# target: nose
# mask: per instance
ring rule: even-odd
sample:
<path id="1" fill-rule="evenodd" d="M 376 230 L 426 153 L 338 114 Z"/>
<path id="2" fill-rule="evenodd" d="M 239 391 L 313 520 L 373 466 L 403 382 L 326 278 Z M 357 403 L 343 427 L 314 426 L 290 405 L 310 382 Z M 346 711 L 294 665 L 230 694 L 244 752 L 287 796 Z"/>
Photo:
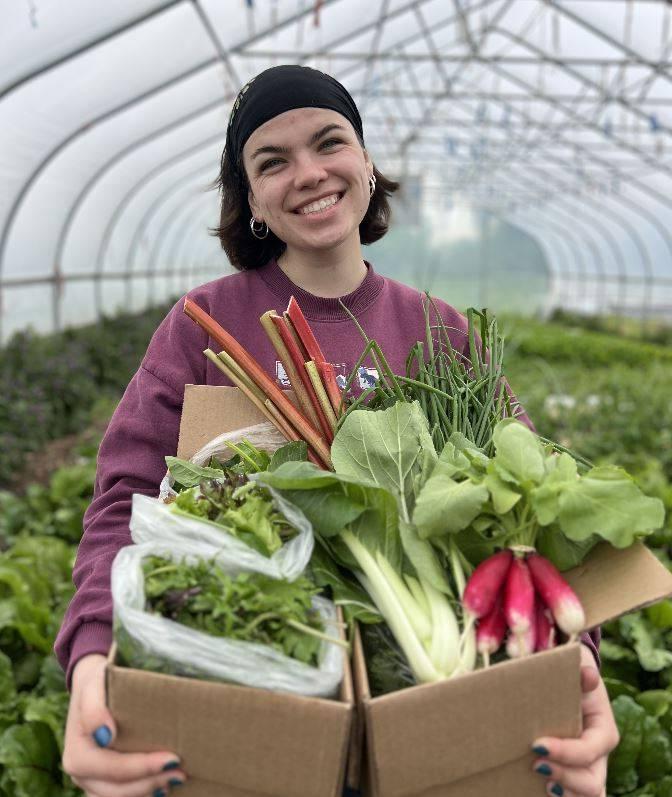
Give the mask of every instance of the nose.
<path id="1" fill-rule="evenodd" d="M 327 177 L 327 173 L 323 165 L 319 162 L 319 158 L 313 153 L 303 153 L 297 156 L 294 181 L 296 190 L 314 187 Z"/>

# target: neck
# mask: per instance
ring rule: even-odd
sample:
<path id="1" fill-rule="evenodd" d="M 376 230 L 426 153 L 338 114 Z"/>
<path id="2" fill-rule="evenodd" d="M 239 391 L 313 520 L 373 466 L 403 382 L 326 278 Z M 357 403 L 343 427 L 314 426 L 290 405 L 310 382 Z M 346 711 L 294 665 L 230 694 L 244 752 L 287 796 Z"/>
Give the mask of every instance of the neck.
<path id="1" fill-rule="evenodd" d="M 358 239 L 354 242 L 345 242 L 340 246 L 333 249 L 319 252 L 289 248 L 278 258 L 278 264 L 281 269 L 294 284 L 316 296 L 326 298 L 337 298 L 353 292 L 360 286 L 366 276 L 367 270 L 362 258 L 361 245 Z"/>

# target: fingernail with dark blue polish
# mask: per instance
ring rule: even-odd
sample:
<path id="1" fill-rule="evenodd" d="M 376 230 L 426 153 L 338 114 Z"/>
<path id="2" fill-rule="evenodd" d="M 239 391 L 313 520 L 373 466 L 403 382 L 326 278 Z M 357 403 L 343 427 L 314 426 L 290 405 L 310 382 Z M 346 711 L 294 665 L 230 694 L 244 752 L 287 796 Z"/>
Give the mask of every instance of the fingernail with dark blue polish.
<path id="1" fill-rule="evenodd" d="M 157 788 L 153 793 L 153 797 L 166 797 L 166 792 L 161 788 Z"/>
<path id="2" fill-rule="evenodd" d="M 162 771 L 166 771 L 173 770 L 179 768 L 180 764 L 180 762 L 176 760 L 175 760 L 167 762 L 162 768 Z"/>
<path id="3" fill-rule="evenodd" d="M 551 793 L 560 797 L 564 794 L 564 790 L 562 786 L 558 783 L 555 783 L 551 789 Z"/>
<path id="4" fill-rule="evenodd" d="M 99 747 L 104 748 L 108 746 L 112 738 L 112 733 L 109 727 L 105 725 L 101 725 L 93 732 L 93 737 L 96 743 Z"/>
<path id="5" fill-rule="evenodd" d="M 181 780 L 177 778 L 171 778 L 168 783 L 169 787 L 174 787 L 183 785 L 184 781 Z"/>
<path id="6" fill-rule="evenodd" d="M 537 773 L 545 776 L 549 776 L 553 773 L 549 765 L 544 763 L 536 767 L 535 770 Z"/>
<path id="7" fill-rule="evenodd" d="M 532 751 L 537 755 L 542 756 L 546 756 L 550 753 L 549 752 L 547 748 L 541 745 L 537 745 L 532 748 Z"/>

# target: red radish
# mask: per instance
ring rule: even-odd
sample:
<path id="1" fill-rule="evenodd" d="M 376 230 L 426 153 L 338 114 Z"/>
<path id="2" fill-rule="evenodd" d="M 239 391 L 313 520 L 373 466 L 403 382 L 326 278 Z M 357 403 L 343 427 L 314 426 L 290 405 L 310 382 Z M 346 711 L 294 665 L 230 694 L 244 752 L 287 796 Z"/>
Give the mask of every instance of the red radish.
<path id="1" fill-rule="evenodd" d="M 513 557 L 512 551 L 507 549 L 491 556 L 476 567 L 468 581 L 463 594 L 463 606 L 473 617 L 480 618 L 490 614 L 494 607 L 497 597 L 500 593 L 512 563 Z"/>
<path id="2" fill-rule="evenodd" d="M 507 639 L 506 648 L 507 655 L 511 658 L 520 658 L 531 654 L 535 651 L 536 643 L 536 633 L 534 624 L 532 624 L 526 633 L 518 634 L 511 633 Z"/>
<path id="3" fill-rule="evenodd" d="M 512 563 L 506 579 L 504 598 L 504 612 L 507 624 L 515 636 L 522 636 L 534 627 L 534 610 L 535 594 L 530 572 L 524 559 L 516 556 Z"/>
<path id="4" fill-rule="evenodd" d="M 545 605 L 539 595 L 537 595 L 535 610 L 536 641 L 535 650 L 538 651 L 547 650 L 555 647 L 555 627 L 552 616 L 549 610 Z"/>
<path id="5" fill-rule="evenodd" d="M 579 599 L 563 578 L 555 566 L 545 558 L 538 554 L 534 553 L 529 555 L 527 561 L 530 573 L 536 590 L 549 608 L 559 628 L 571 637 L 579 633 L 586 625 L 585 615 Z"/>
<path id="6" fill-rule="evenodd" d="M 479 620 L 476 632 L 477 649 L 483 658 L 486 668 L 489 664 L 489 659 L 490 655 L 497 651 L 502 644 L 506 630 L 506 622 L 504 616 L 502 605 L 501 594 L 499 594 L 494 607 L 490 613 Z"/>

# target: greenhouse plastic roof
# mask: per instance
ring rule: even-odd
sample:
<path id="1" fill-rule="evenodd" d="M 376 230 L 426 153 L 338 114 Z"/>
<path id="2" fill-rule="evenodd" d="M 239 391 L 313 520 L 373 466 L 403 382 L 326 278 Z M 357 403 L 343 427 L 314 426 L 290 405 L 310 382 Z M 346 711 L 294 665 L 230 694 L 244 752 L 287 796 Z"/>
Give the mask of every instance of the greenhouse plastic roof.
<path id="1" fill-rule="evenodd" d="M 131 309 L 164 298 L 222 271 L 223 254 L 207 231 L 217 219 L 217 193 L 205 190 L 216 175 L 230 106 L 239 88 L 262 69 L 278 63 L 304 63 L 334 74 L 351 91 L 362 112 L 367 145 L 380 170 L 422 185 L 422 206 L 446 215 L 455 201 L 466 201 L 526 231 L 538 241 L 550 265 L 556 298 L 578 307 L 589 294 L 610 308 L 648 312 L 672 308 L 672 167 L 669 156 L 672 121 L 671 6 L 661 0 L 192 0 L 122 0 L 97 4 L 84 0 L 29 0 L 3 4 L 0 28 L 0 315 L 2 338 L 29 323 L 41 330 L 87 321 L 123 302 Z"/>

